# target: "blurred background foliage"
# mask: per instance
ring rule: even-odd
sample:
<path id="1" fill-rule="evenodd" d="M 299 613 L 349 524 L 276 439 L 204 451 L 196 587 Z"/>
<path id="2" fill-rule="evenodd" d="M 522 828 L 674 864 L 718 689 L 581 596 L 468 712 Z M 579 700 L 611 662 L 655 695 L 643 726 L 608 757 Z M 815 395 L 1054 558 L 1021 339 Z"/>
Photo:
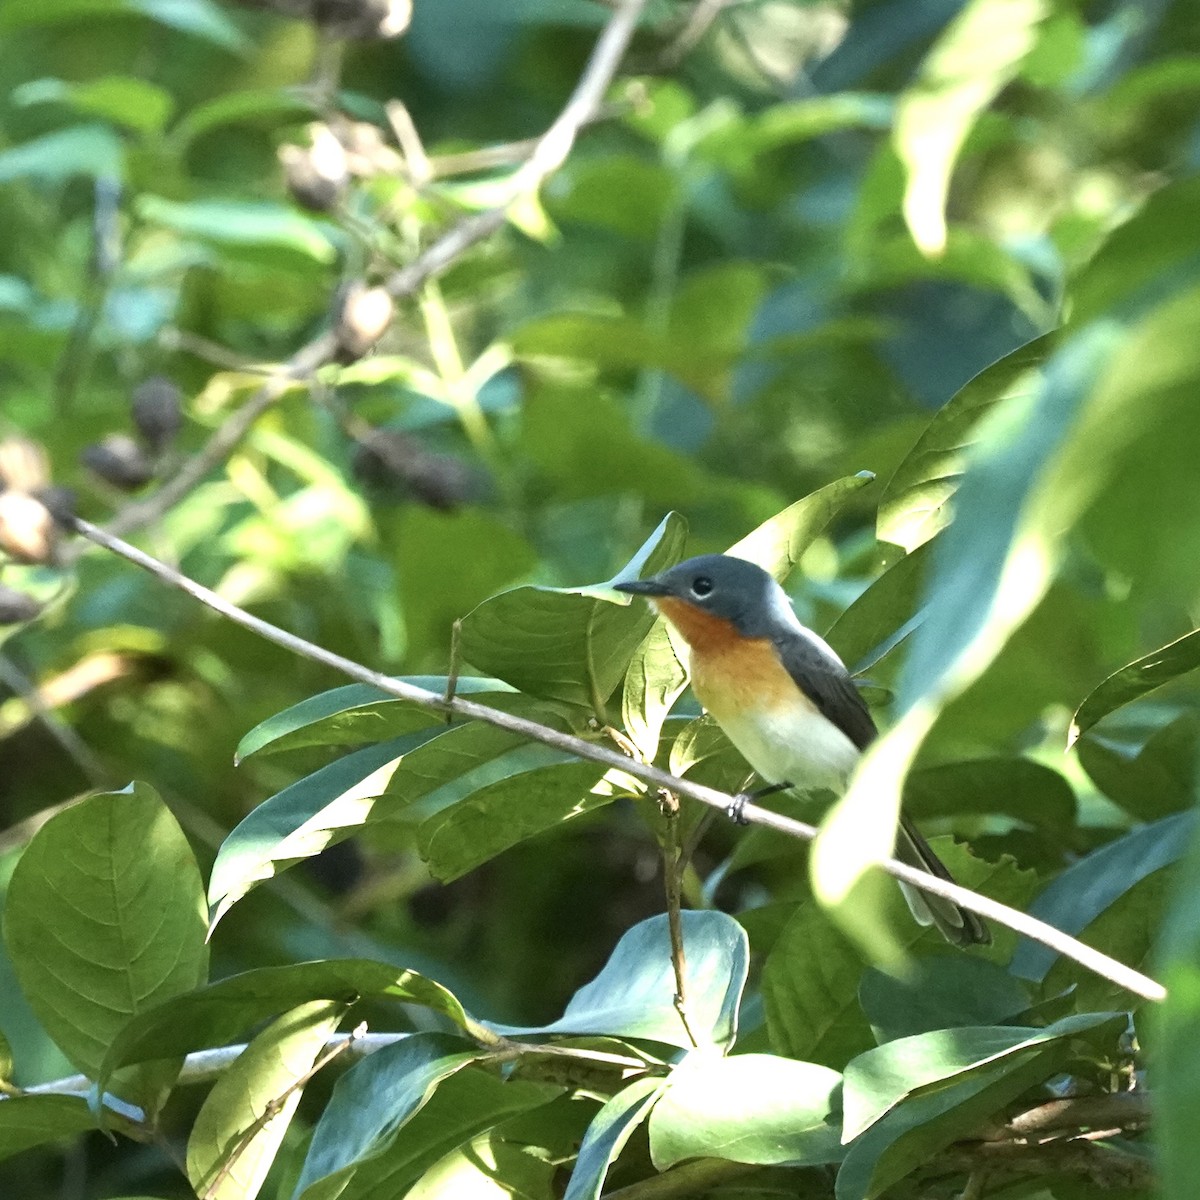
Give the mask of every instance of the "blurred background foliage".
<path id="1" fill-rule="evenodd" d="M 671 508 L 688 519 L 690 552 L 721 550 L 788 503 L 843 474 L 876 473 L 806 553 L 791 586 L 800 618 L 824 632 L 888 565 L 906 563 L 867 655 L 913 611 L 928 557 L 876 513 L 892 478 L 936 412 L 986 366 L 1068 321 L 1106 317 L 1133 288 L 1194 259 L 1199 243 L 1200 10 L 1186 0 L 909 0 L 680 4 L 653 2 L 607 109 L 539 197 L 395 312 L 379 343 L 287 391 L 216 470 L 144 532 L 146 548 L 253 611 L 333 650 L 398 674 L 446 672 L 452 623 L 494 592 L 525 582 L 563 586 L 608 579 Z M 462 216 L 486 208 L 576 83 L 608 10 L 587 0 L 416 0 L 410 30 L 395 40 L 327 41 L 308 19 L 203 0 L 0 0 L 0 433 L 34 438 L 83 516 L 104 523 L 176 471 L 259 385 L 262 372 L 336 319 L 372 346 L 371 312 L 348 304 Z M 924 747 L 911 803 L 932 830 L 969 834 L 977 851 L 1050 878 L 1093 847 L 1192 803 L 1200 695 L 1181 665 L 1165 689 L 1107 716 L 1064 756 L 1073 710 L 1110 672 L 1195 628 L 1198 411 L 1129 438 L 1130 462 L 1073 538 L 1056 581 L 982 675 L 945 710 Z M 70 566 L 7 564 L 0 582 L 46 605 L 35 621 L 0 626 L 0 880 L 47 811 L 85 790 L 144 778 L 162 792 L 207 867 L 223 837 L 253 806 L 324 760 L 316 754 L 233 762 L 239 738 L 265 717 L 341 680 L 217 618 L 120 562 L 91 551 Z M 335 954 L 370 954 L 423 969 L 495 1019 L 548 1020 L 633 922 L 663 908 L 657 848 L 633 809 L 614 805 L 517 847 L 451 885 L 435 884 L 413 851 L 378 838 L 347 843 L 257 890 L 226 918 L 213 945 L 214 974 Z M 697 853 L 709 900 L 739 912 L 764 949 L 781 927 L 769 908 L 805 892 L 794 849 L 763 844 L 727 862 L 736 834 L 715 827 Z M 159 1159 L 118 1156 L 93 1143 L 62 1154 L 42 1151 L 0 1166 L 3 1194 L 97 1196 L 161 1185 Z M 69 1072 L 0 963 L 0 1021 L 23 1085 Z M 1200 300 L 1190 298 L 1168 343 L 1132 339 L 1121 370 L 1135 380 L 1161 367 L 1163 344 L 1196 375 Z M 999 804 L 987 764 L 1020 756 L 1045 770 Z M 1165 889 L 1149 889 L 1130 955 L 1145 958 Z M 945 230 L 908 196 L 915 183 L 945 203 Z M 896 654 L 869 673 L 881 697 L 896 685 Z M 935 772 L 957 769 L 953 805 Z"/>

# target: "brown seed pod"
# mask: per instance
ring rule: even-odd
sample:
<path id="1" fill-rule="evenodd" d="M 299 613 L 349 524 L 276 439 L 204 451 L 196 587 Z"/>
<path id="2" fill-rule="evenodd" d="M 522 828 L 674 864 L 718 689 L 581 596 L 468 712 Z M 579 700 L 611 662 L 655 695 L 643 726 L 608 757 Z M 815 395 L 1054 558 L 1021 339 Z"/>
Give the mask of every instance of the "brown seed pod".
<path id="1" fill-rule="evenodd" d="M 57 529 L 50 511 L 41 501 L 22 492 L 7 491 L 0 494 L 0 550 L 16 561 L 28 564 L 45 564 L 55 561 L 57 547 Z"/>
<path id="2" fill-rule="evenodd" d="M 156 454 L 160 454 L 170 447 L 183 425 L 182 392 L 172 380 L 163 376 L 152 376 L 138 385 L 132 396 L 131 413 L 134 424 L 149 448 Z"/>
<path id="3" fill-rule="evenodd" d="M 354 282 L 339 290 L 334 302 L 334 331 L 338 342 L 339 360 L 345 363 L 352 362 L 364 356 L 386 332 L 394 313 L 393 300 L 383 287 L 368 287 L 360 282 Z"/>
<path id="4" fill-rule="evenodd" d="M 309 146 L 286 145 L 279 147 L 278 156 L 283 167 L 288 190 L 299 205 L 312 211 L 325 212 L 335 207 L 345 193 L 350 174 L 345 149 L 328 125 L 315 123 L 309 127 L 311 142 Z"/>
<path id="5" fill-rule="evenodd" d="M 25 593 L 0 584 L 0 626 L 24 623 L 34 619 L 43 611 L 44 605 Z"/>
<path id="6" fill-rule="evenodd" d="M 352 465 L 356 477 L 369 486 L 409 495 L 435 509 L 449 512 L 477 497 L 481 489 L 479 475 L 456 457 L 431 452 L 412 436 L 387 429 L 373 429 L 360 440 Z"/>
<path id="7" fill-rule="evenodd" d="M 154 469 L 141 446 L 129 435 L 119 433 L 107 435 L 100 443 L 87 446 L 80 457 L 85 466 L 105 481 L 124 491 L 133 491 L 145 485 L 153 477 Z"/>
<path id="8" fill-rule="evenodd" d="M 0 487 L 23 492 L 34 492 L 48 484 L 50 480 L 50 467 L 46 451 L 40 443 L 26 437 L 16 435 L 0 440 Z"/>

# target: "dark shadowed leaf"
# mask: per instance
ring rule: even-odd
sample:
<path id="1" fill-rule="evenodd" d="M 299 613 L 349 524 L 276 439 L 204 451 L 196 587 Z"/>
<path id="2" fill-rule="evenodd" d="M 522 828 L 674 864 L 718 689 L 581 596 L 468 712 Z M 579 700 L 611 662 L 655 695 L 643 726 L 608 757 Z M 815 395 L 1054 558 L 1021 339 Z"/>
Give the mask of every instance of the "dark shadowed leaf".
<path id="1" fill-rule="evenodd" d="M 1026 824 L 1065 836 L 1073 828 L 1076 812 L 1076 797 L 1064 777 L 1050 768 L 1034 761 L 1018 758 L 981 758 L 916 770 L 905 780 L 904 807 L 914 818 L 933 819 L 965 813 L 1002 813 Z"/>
<path id="2" fill-rule="evenodd" d="M 743 1054 L 725 1058 L 709 1049 L 690 1052 L 675 1066 L 649 1119 L 650 1151 L 655 1166 L 661 1171 L 685 1159 L 704 1156 L 726 1158 L 737 1162 L 811 1164 L 837 1162 L 842 1156 L 837 1119 L 841 1074 L 826 1067 L 767 1054 Z"/>
<path id="3" fill-rule="evenodd" d="M 85 1097 L 58 1095 L 24 1095 L 0 1099 L 0 1160 L 42 1144 L 72 1137 L 96 1128 L 96 1120 Z"/>
<path id="4" fill-rule="evenodd" d="M 1030 906 L 1031 914 L 1067 933 L 1077 937 L 1139 881 L 1177 860 L 1186 852 L 1195 828 L 1195 815 L 1190 810 L 1134 830 L 1077 861 L 1050 883 Z M 1012 962 L 1013 974 L 1038 981 L 1046 978 L 1057 957 L 1055 952 L 1038 944 L 1022 940 Z"/>

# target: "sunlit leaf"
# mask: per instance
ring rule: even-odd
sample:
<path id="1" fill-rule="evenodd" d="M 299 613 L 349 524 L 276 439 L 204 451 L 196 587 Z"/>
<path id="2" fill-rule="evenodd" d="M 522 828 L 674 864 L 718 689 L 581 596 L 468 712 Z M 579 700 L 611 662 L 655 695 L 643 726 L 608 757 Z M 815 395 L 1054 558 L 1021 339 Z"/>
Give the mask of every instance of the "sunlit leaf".
<path id="1" fill-rule="evenodd" d="M 344 1005 L 318 1000 L 302 1006 L 281 1017 L 256 1036 L 247 1049 L 223 1073 L 207 1097 L 193 1125 L 187 1148 L 187 1175 L 197 1193 L 213 1200 L 254 1200 L 262 1186 L 303 1093 L 303 1083 L 344 1013 Z"/>
<path id="2" fill-rule="evenodd" d="M 692 1046 L 674 1001 L 675 991 L 667 918 L 660 915 L 633 926 L 621 939 L 598 976 L 574 994 L 562 1017 L 544 1027 L 495 1027 L 505 1034 L 600 1034 L 653 1040 L 684 1047 Z M 748 970 L 748 946 L 745 933 L 731 917 L 717 911 L 684 911 L 680 914 L 686 964 L 685 977 L 688 1027 L 701 1045 L 730 1046 L 736 1035 L 738 1009 Z"/>
<path id="3" fill-rule="evenodd" d="M 1051 10 L 1046 0 L 970 0 L 944 31 L 920 67 L 915 81 L 898 99 L 893 139 L 908 176 L 903 207 L 904 215 L 915 242 L 927 255 L 941 252 L 946 243 L 945 204 L 955 160 L 969 130 L 983 110 L 1016 73 L 1022 60 L 1036 42 L 1040 23 Z"/>
<path id="4" fill-rule="evenodd" d="M 96 178 L 121 178 L 124 153 L 120 138 L 107 125 L 75 125 L 0 151 L 0 183 L 8 183 L 21 178 L 54 183 L 80 175 Z"/>
<path id="5" fill-rule="evenodd" d="M 837 1118 L 841 1074 L 826 1067 L 765 1054 L 748 1054 L 726 1057 L 702 1049 L 688 1054 L 675 1066 L 651 1115 L 649 1127 L 651 1158 L 660 1172 L 689 1157 L 712 1156 L 748 1163 L 818 1164 L 838 1161 L 842 1155 Z"/>
<path id="6" fill-rule="evenodd" d="M 1146 655 L 1112 673 L 1085 698 L 1074 714 L 1068 744 L 1073 743 L 1104 716 L 1200 666 L 1200 631 L 1194 631 Z"/>

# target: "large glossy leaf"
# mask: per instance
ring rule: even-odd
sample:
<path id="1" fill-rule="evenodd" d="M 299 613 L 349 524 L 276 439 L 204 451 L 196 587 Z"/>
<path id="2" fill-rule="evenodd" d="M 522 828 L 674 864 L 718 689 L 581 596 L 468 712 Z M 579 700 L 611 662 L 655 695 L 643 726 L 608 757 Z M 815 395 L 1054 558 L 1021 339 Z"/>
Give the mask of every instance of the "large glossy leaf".
<path id="1" fill-rule="evenodd" d="M 946 247 L 945 205 L 953 167 L 963 140 L 979 115 L 1017 71 L 1021 61 L 1037 42 L 1038 26 L 1051 10 L 1047 0 L 970 0 L 936 41 L 920 68 L 915 80 L 898 99 L 893 141 L 908 174 L 902 210 L 915 242 L 926 254 L 940 254 Z"/>
<path id="2" fill-rule="evenodd" d="M 202 888 L 199 871 L 183 833 L 168 809 L 150 787 L 138 783 L 123 792 L 95 795 L 53 816 L 34 836 L 17 865 L 9 887 L 4 923 L 5 940 L 26 999 L 63 1052 L 82 1070 L 95 1079 L 113 1039 L 135 1018 L 171 997 L 199 985 L 207 971 Z"/>
<path id="3" fill-rule="evenodd" d="M 446 988 L 416 973 L 390 964 L 362 959 L 317 961 L 251 970 L 170 1000 L 129 1022 L 110 1046 L 100 1076 L 101 1084 L 110 1072 L 125 1064 L 168 1057 L 232 1043 L 260 1022 L 318 999 L 348 1004 L 364 998 L 389 999 L 428 1007 L 462 1027 L 469 1021 L 460 1003 Z"/>
<path id="4" fill-rule="evenodd" d="M 692 1046 L 674 1003 L 675 985 L 666 915 L 642 921 L 623 936 L 597 977 L 574 994 L 561 1018 L 542 1027 L 495 1027 L 505 1034 L 597 1034 L 653 1040 L 684 1047 Z M 701 1045 L 731 1046 L 736 1035 L 738 1010 L 748 971 L 748 943 L 742 927 L 725 914 L 710 910 L 681 912 L 686 968 L 685 976 L 688 1026 Z"/>
<path id="5" fill-rule="evenodd" d="M 274 752 L 316 745 L 352 745 L 381 741 L 446 721 L 443 714 L 401 699 L 364 684 L 351 684 L 313 696 L 263 721 L 244 736 L 237 748 L 237 762 L 263 751 Z M 464 676 L 456 682 L 455 693 L 500 708 L 520 695 L 500 680 Z M 441 695 L 446 692 L 447 676 L 406 676 L 401 681 Z"/>
<path id="6" fill-rule="evenodd" d="M 1075 936 L 1080 935 L 1135 884 L 1179 859 L 1187 851 L 1196 825 L 1195 814 L 1190 811 L 1171 816 L 1149 825 L 1141 827 L 1081 858 L 1050 883 L 1032 904 L 1029 912 L 1055 927 Z M 1013 959 L 1012 971 L 1023 977 L 1036 980 L 1045 979 L 1057 957 L 1055 952 L 1038 944 L 1022 941 Z"/>
<path id="7" fill-rule="evenodd" d="M 594 1118 L 580 1147 L 575 1166 L 562 1200 L 599 1200 L 605 1177 L 612 1162 L 617 1156 L 634 1130 L 645 1118 L 651 1107 L 660 1097 L 664 1083 L 662 1079 L 644 1078 L 635 1081 L 611 1098 Z"/>
<path id="8" fill-rule="evenodd" d="M 955 1140 L 971 1136 L 1022 1093 L 1056 1074 L 1077 1052 L 1113 1054 L 1127 1021 L 1125 1014 L 1083 1014 L 1042 1030 L 1026 1030 L 1028 1046 L 1011 1043 L 1006 1050 L 1001 1039 L 1021 1035 L 1011 1028 L 995 1039 L 984 1031 L 958 1042 L 961 1055 L 947 1042 L 927 1044 L 934 1047 L 933 1061 L 919 1055 L 896 1076 L 881 1072 L 875 1088 L 863 1094 L 862 1116 L 887 1111 L 849 1147 L 836 1182 L 836 1200 L 872 1200 Z M 889 1064 L 896 1065 L 902 1044 L 893 1042 L 872 1053 L 890 1054 Z M 908 1095 L 889 1111 L 880 1107 L 900 1095 Z M 972 1064 L 965 1061 L 973 1050 L 985 1056 Z"/>
<path id="9" fill-rule="evenodd" d="M 1075 712 L 1069 736 L 1070 745 L 1104 716 L 1200 666 L 1200 631 L 1194 631 L 1121 668 L 1109 676 L 1086 697 Z"/>
<path id="10" fill-rule="evenodd" d="M 293 1200 L 334 1200 L 359 1163 L 386 1151 L 402 1128 L 429 1100 L 439 1083 L 475 1061 L 482 1052 L 460 1039 L 442 1034 L 422 1033 L 380 1050 L 356 1063 L 339 1081 L 318 1122 L 300 1176 L 293 1193 Z"/>
<path id="11" fill-rule="evenodd" d="M 1035 385 L 1036 371 L 1046 362 L 1054 342 L 1049 335 L 1024 345 L 977 374 L 947 404 L 942 407 L 884 487 L 877 516 L 877 535 L 881 541 L 902 545 L 910 554 L 950 523 L 949 503 L 958 489 L 970 446 L 979 439 L 980 423 L 988 413 L 1012 395 L 1028 394 Z"/>
<path id="12" fill-rule="evenodd" d="M 462 655 L 471 663 L 527 693 L 592 710 L 598 716 L 605 714 L 609 697 L 621 681 L 631 656 L 655 620 L 647 605 L 624 603 L 622 595 L 610 591 L 613 582 L 655 573 L 680 559 L 686 530 L 682 519 L 672 513 L 665 519 L 628 564 L 612 580 L 586 588 L 560 589 L 526 586 L 502 593 L 484 602 L 463 619 L 461 638 Z"/>
<path id="13" fill-rule="evenodd" d="M 558 1085 L 525 1080 L 503 1080 L 485 1069 L 468 1067 L 442 1080 L 428 1102 L 404 1125 L 404 1134 L 379 1154 L 359 1164 L 339 1200 L 394 1200 L 395 1196 L 410 1194 L 406 1191 L 421 1175 L 456 1147 L 464 1145 L 481 1132 L 493 1128 L 513 1116 L 545 1104 L 563 1091 Z"/>
<path id="14" fill-rule="evenodd" d="M 344 1004 L 317 1000 L 301 1006 L 270 1024 L 220 1077 L 200 1109 L 188 1140 L 186 1170 L 195 1192 L 209 1200 L 254 1200 L 263 1184 L 302 1095 L 304 1081 L 345 1012 Z"/>
<path id="15" fill-rule="evenodd" d="M 261 882 L 355 833 L 372 818 L 378 797 L 384 793 L 405 755 L 444 732 L 442 726 L 435 726 L 347 755 L 296 782 L 254 808 L 224 840 L 214 863 L 209 884 L 210 928 L 215 927 L 231 906 Z"/>
<path id="16" fill-rule="evenodd" d="M 651 1158 L 660 1171 L 690 1157 L 710 1156 L 757 1164 L 788 1162 L 796 1165 L 834 1162 L 843 1157 L 836 1118 L 841 1074 L 826 1067 L 767 1054 L 743 1054 L 726 1058 L 706 1049 L 689 1053 L 674 1068 L 649 1120 Z"/>

